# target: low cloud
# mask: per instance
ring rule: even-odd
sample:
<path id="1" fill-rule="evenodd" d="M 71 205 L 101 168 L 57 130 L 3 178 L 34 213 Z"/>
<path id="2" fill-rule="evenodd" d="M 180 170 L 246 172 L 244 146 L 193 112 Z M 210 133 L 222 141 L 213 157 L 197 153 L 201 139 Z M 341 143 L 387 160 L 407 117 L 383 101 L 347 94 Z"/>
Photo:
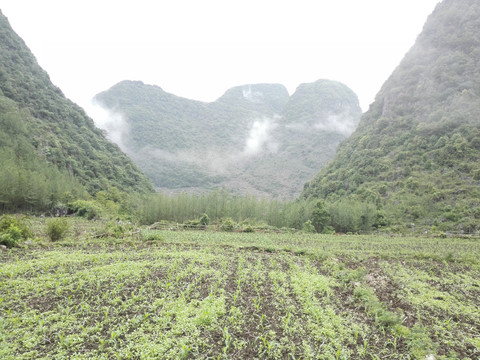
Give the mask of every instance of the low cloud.
<path id="1" fill-rule="evenodd" d="M 108 139 L 119 146 L 124 152 L 128 152 L 127 150 L 126 141 L 130 131 L 129 125 L 121 113 L 102 107 L 100 104 L 92 100 L 90 104 L 86 109 L 89 116 L 93 119 L 96 126 L 105 131 Z"/>
<path id="2" fill-rule="evenodd" d="M 337 115 L 330 115 L 324 120 L 314 125 L 315 129 L 321 130 L 338 133 L 347 136 L 351 135 L 355 131 L 356 125 L 352 117 L 348 113 Z"/>
<path id="3" fill-rule="evenodd" d="M 149 159 L 156 161 L 175 163 L 184 163 L 204 169 L 210 173 L 220 175 L 226 175 L 245 161 L 264 153 L 274 153 L 278 150 L 279 144 L 274 140 L 272 132 L 277 126 L 278 117 L 257 119 L 250 123 L 247 139 L 246 137 L 243 148 L 218 149 L 214 147 L 203 149 L 191 150 L 187 149 L 173 152 L 150 145 L 135 149 L 128 147 L 128 139 L 130 132 L 130 127 L 123 114 L 119 112 L 105 108 L 92 100 L 90 106 L 86 107 L 86 111 L 94 121 L 96 126 L 105 131 L 108 139 L 116 144 L 126 153 L 136 159 Z"/>
<path id="4" fill-rule="evenodd" d="M 243 155 L 248 156 L 256 155 L 264 151 L 275 152 L 278 147 L 271 134 L 277 125 L 274 119 L 265 118 L 263 119 L 254 121 L 250 129 L 248 137 L 246 140 L 245 147 L 242 153 Z"/>
<path id="5" fill-rule="evenodd" d="M 272 131 L 277 127 L 276 119 L 265 118 L 263 119 L 255 120 L 251 123 L 248 136 L 245 140 L 244 146 L 242 150 L 232 148 L 228 149 L 221 148 L 217 149 L 213 147 L 201 150 L 183 150 L 172 152 L 151 146 L 146 146 L 136 152 L 136 157 L 146 157 L 159 161 L 178 163 L 187 163 L 205 170 L 212 174 L 221 175 L 226 175 L 236 168 L 242 163 L 253 157 L 257 156 L 265 152 L 270 153 L 276 152 L 278 148 L 278 144 L 273 140 Z"/>
<path id="6" fill-rule="evenodd" d="M 231 165 L 235 164 L 235 160 L 239 158 L 232 153 L 225 153 L 221 150 L 215 151 L 211 149 L 200 151 L 187 150 L 172 152 L 150 146 L 146 146 L 139 150 L 136 156 L 142 158 L 149 158 L 160 161 L 165 162 L 189 164 L 207 170 L 212 173 L 218 175 L 222 175 L 227 173 Z"/>

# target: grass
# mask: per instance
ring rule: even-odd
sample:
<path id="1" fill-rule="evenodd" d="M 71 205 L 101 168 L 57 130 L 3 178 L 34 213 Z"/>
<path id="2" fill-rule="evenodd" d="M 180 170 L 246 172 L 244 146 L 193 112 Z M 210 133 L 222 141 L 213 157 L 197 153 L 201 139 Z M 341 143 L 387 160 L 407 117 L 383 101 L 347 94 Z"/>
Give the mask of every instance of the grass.
<path id="1" fill-rule="evenodd" d="M 136 230 L 129 229 L 123 237 L 111 231 L 112 225 L 69 218 L 70 226 L 66 239 L 53 243 L 46 240 L 44 220 L 35 220 L 32 225 L 38 238 L 27 246 L 0 253 L 0 358 L 7 359 L 267 359 L 422 359 L 431 354 L 437 359 L 476 359 L 480 357 L 480 262 L 477 258 L 480 248 L 479 239 L 441 239 L 374 236 L 334 236 L 303 234 L 274 234 Z"/>

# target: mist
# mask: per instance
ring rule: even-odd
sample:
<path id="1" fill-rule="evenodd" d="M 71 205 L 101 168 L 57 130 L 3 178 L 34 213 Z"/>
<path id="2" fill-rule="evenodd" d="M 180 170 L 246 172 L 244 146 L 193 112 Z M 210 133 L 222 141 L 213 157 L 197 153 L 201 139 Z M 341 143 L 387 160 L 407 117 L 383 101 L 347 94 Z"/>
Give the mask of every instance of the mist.
<path id="1" fill-rule="evenodd" d="M 189 164 L 196 167 L 201 168 L 213 175 L 227 175 L 236 170 L 243 163 L 251 159 L 264 153 L 275 153 L 279 145 L 272 136 L 272 131 L 277 127 L 276 118 L 267 118 L 251 120 L 249 127 L 248 134 L 244 141 L 243 148 L 217 148 L 213 145 L 209 147 L 205 148 L 182 150 L 172 152 L 161 148 L 149 145 L 133 150 L 127 148 L 126 144 L 129 133 L 129 127 L 124 117 L 121 113 L 110 111 L 102 107 L 97 104 L 89 109 L 89 113 L 94 117 L 95 122 L 98 127 L 106 131 L 109 139 L 119 145 L 123 151 L 138 159 L 150 159 L 154 161 Z"/>
<path id="2" fill-rule="evenodd" d="M 238 158 L 234 152 L 226 152 L 222 150 L 207 149 L 202 151 L 186 150 L 175 152 L 175 153 L 156 148 L 149 146 L 145 146 L 137 152 L 137 156 L 144 157 L 148 157 L 154 160 L 171 162 L 174 163 L 185 163 L 208 170 L 211 173 L 217 175 L 224 175 L 228 173 L 229 168 Z"/>
<path id="3" fill-rule="evenodd" d="M 326 119 L 315 124 L 314 127 L 315 129 L 338 133 L 347 136 L 351 135 L 354 131 L 356 127 L 356 124 L 353 118 L 348 113 L 344 113 L 339 115 L 329 115 Z"/>
<path id="4" fill-rule="evenodd" d="M 96 126 L 106 132 L 106 136 L 109 140 L 118 145 L 123 152 L 128 153 L 127 140 L 130 130 L 129 125 L 121 113 L 103 107 L 94 100 L 92 100 L 85 109 L 88 115 L 93 119 Z"/>
<path id="5" fill-rule="evenodd" d="M 276 152 L 278 145 L 274 140 L 271 135 L 271 133 L 277 126 L 275 119 L 264 118 L 262 119 L 253 121 L 249 133 L 248 137 L 246 141 L 244 149 L 242 153 L 244 156 L 248 156 L 257 155 L 263 151 L 272 152 Z"/>

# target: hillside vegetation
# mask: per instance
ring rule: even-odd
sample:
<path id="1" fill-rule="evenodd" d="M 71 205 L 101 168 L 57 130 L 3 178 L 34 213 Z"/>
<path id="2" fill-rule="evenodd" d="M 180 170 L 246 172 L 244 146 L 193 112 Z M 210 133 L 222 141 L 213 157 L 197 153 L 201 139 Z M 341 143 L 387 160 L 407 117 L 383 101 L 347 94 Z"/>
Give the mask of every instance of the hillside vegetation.
<path id="1" fill-rule="evenodd" d="M 450 230 L 471 233 L 480 229 L 480 38 L 480 4 L 473 0 L 462 1 L 446 0 L 437 6 L 414 45 L 383 86 L 369 110 L 362 118 L 358 127 L 351 137 L 340 146 L 334 160 L 306 185 L 302 195 L 306 198 L 323 198 L 332 203 L 347 198 L 370 202 L 387 213 L 390 222 L 424 228 L 426 232 L 435 229 Z"/>
<path id="2" fill-rule="evenodd" d="M 66 192 L 78 195 L 83 192 L 94 193 L 114 187 L 126 191 L 145 192 L 153 190 L 151 183 L 137 168 L 135 164 L 114 144 L 107 140 L 101 130 L 95 127 L 93 122 L 82 109 L 66 98 L 59 89 L 52 84 L 46 72 L 39 67 L 35 58 L 23 41 L 11 28 L 6 18 L 0 12 L 0 160 L 2 164 L 0 175 L 0 205 L 4 210 L 25 209 L 46 209 Z"/>
<path id="3" fill-rule="evenodd" d="M 152 180 L 157 189 L 171 192 L 187 190 L 198 192 L 220 187 L 224 187 L 237 194 L 252 194 L 293 198 L 299 194 L 304 183 L 332 158 L 337 145 L 353 131 L 361 115 L 356 95 L 342 83 L 326 80 L 320 80 L 314 83 L 301 85 L 291 97 L 284 86 L 276 84 L 258 84 L 241 86 L 230 89 L 215 102 L 207 103 L 181 98 L 163 91 L 160 87 L 147 85 L 137 81 L 123 81 L 95 97 L 95 101 L 109 111 L 111 119 L 104 126 L 108 133 Z"/>

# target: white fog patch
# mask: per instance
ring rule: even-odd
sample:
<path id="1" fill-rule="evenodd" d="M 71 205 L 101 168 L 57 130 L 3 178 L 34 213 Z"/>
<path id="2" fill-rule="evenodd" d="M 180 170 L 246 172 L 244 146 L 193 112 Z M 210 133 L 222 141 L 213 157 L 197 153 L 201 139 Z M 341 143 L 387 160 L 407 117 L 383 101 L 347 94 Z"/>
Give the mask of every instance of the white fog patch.
<path id="1" fill-rule="evenodd" d="M 128 124 L 124 117 L 121 113 L 111 110 L 105 108 L 96 102 L 92 100 L 90 104 L 85 109 L 88 115 L 93 119 L 96 126 L 105 131 L 109 140 L 116 144 L 125 152 L 127 152 L 126 139 L 129 133 L 130 129 Z"/>
<path id="2" fill-rule="evenodd" d="M 255 120 L 252 125 L 250 129 L 248 137 L 246 141 L 245 147 L 242 154 L 248 156 L 255 155 L 265 150 L 271 152 L 275 152 L 278 146 L 273 140 L 270 132 L 278 125 L 271 119 L 266 118 L 261 120 Z"/>
<path id="3" fill-rule="evenodd" d="M 231 166 L 236 164 L 239 156 L 236 156 L 232 153 L 227 152 L 222 155 L 219 154 L 222 152 L 212 150 L 208 150 L 204 156 L 204 160 L 202 165 L 215 174 L 222 175 L 226 174 L 230 171 Z"/>
<path id="4" fill-rule="evenodd" d="M 356 125 L 354 121 L 350 115 L 345 113 L 338 115 L 330 115 L 324 120 L 314 125 L 315 129 L 333 132 L 339 133 L 343 135 L 348 136 L 352 134 L 355 129 Z"/>
<path id="5" fill-rule="evenodd" d="M 188 164 L 204 169 L 205 169 L 214 174 L 220 175 L 225 174 L 229 171 L 229 167 L 239 158 L 232 153 L 224 153 L 220 150 L 188 151 L 183 151 L 171 152 L 150 146 L 145 146 L 139 153 L 141 157 L 147 157 L 153 160 L 165 162 L 165 161 L 173 163 Z"/>
<path id="6" fill-rule="evenodd" d="M 212 174 L 223 175 L 230 173 L 233 169 L 237 168 L 242 162 L 247 161 L 250 157 L 264 153 L 275 153 L 278 149 L 278 143 L 273 139 L 272 132 L 277 127 L 276 118 L 264 118 L 252 122 L 249 131 L 248 136 L 245 140 L 245 144 L 242 150 L 234 149 L 210 148 L 198 151 L 188 150 L 183 150 L 172 152 L 150 146 L 142 148 L 140 156 L 147 156 L 153 160 L 189 164 L 206 170 Z"/>

